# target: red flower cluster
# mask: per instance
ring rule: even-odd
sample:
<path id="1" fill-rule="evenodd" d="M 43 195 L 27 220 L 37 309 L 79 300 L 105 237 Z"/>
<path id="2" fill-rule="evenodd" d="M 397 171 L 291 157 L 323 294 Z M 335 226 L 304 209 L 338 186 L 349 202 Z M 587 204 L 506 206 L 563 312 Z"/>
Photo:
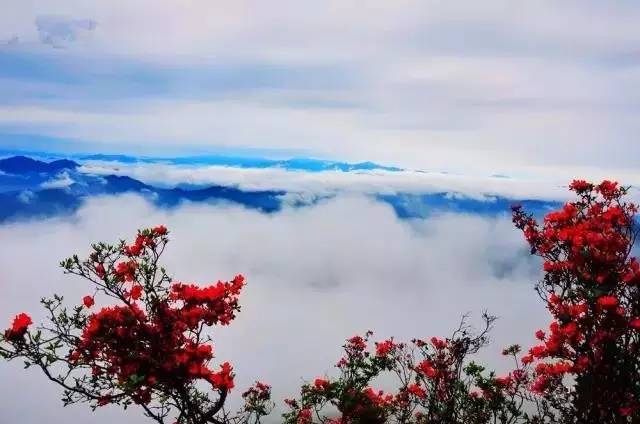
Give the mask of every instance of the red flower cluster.
<path id="1" fill-rule="evenodd" d="M 114 271 L 117 280 L 123 282 L 133 282 L 136 277 L 136 272 L 138 267 L 138 263 L 134 260 L 128 260 L 130 261 L 118 263 Z M 100 274 L 104 275 L 104 268 L 103 268 L 98 272 L 99 267 L 105 267 L 103 264 L 96 264 L 96 272 Z"/>
<path id="2" fill-rule="evenodd" d="M 238 296 L 244 284 L 244 276 L 238 275 L 230 282 L 223 282 L 219 281 L 213 285 L 202 288 L 192 284 L 188 285 L 177 283 L 172 286 L 172 290 L 169 297 L 172 301 L 181 303 L 181 312 L 183 320 L 193 328 L 200 322 L 210 325 L 218 324 L 227 325 L 235 318 L 235 312 L 239 309 L 238 302 Z"/>
<path id="3" fill-rule="evenodd" d="M 329 381 L 320 378 L 316 378 L 314 382 L 314 385 L 315 389 L 323 391 L 329 389 L 330 385 Z"/>
<path id="4" fill-rule="evenodd" d="M 25 313 L 19 313 L 14 319 L 11 328 L 6 330 L 4 334 L 5 338 L 12 340 L 19 340 L 23 338 L 27 331 L 29 326 L 33 323 L 31 317 Z"/>
<path id="5" fill-rule="evenodd" d="M 606 181 L 596 185 L 580 180 L 571 182 L 570 189 L 577 193 L 578 201 L 566 203 L 561 210 L 548 214 L 540 227 L 535 219 L 516 207 L 513 216 L 515 225 L 522 230 L 533 252 L 544 259 L 545 276 L 539 287 L 540 291 L 548 294 L 547 306 L 554 319 L 547 334 L 540 329 L 535 335 L 543 344 L 532 347 L 522 361 L 527 364 L 547 358 L 556 362 L 539 362 L 535 368 L 535 379 L 530 390 L 541 395 L 551 396 L 559 386 L 564 384 L 562 377 L 570 373 L 576 382 L 573 398 L 568 402 L 581 407 L 582 419 L 607 422 L 613 412 L 611 405 L 622 405 L 634 412 L 640 405 L 640 393 L 634 378 L 628 376 L 637 372 L 640 343 L 638 336 L 640 308 L 640 275 L 638 261 L 630 253 L 638 230 L 636 221 L 637 205 L 622 200 L 627 190 L 614 182 Z"/>
<path id="6" fill-rule="evenodd" d="M 63 309 L 61 296 L 41 302 L 49 309 L 53 323 L 50 328 L 52 344 L 43 344 L 40 332 L 26 339 L 25 335 L 32 322 L 27 314 L 17 315 L 11 328 L 5 331 L 4 338 L 16 348 L 11 352 L 0 346 L 0 354 L 8 358 L 22 356 L 28 359 L 25 363 L 37 364 L 44 369 L 57 362 L 69 367 L 69 372 L 51 379 L 66 388 L 73 386 L 73 390 L 67 392 L 65 403 L 87 401 L 98 407 L 113 403 L 126 405 L 132 402 L 143 405 L 147 412 L 166 409 L 157 405 L 190 405 L 178 423 L 207 421 L 221 409 L 228 393 L 234 388 L 233 366 L 225 361 L 217 370 L 210 365 L 214 355 L 211 339 L 203 332 L 207 326 L 230 324 L 239 308 L 238 298 L 244 285 L 244 276 L 238 275 L 231 281 L 202 286 L 193 284 L 173 283 L 157 262 L 168 240 L 166 226 L 138 231 L 134 244 L 113 246 L 102 243 L 93 245 L 93 251 L 86 261 L 81 261 L 75 256 L 61 263 L 66 271 L 92 281 L 96 294 L 102 293 L 121 302 L 92 313 L 88 312 L 95 304 L 94 294 L 82 297 L 82 306 L 70 313 Z M 258 417 L 266 414 L 269 409 L 270 388 L 262 383 L 245 392 L 245 415 Z M 205 380 L 219 397 L 217 402 L 211 401 L 197 384 Z M 64 346 L 56 340 L 67 342 Z"/>
<path id="7" fill-rule="evenodd" d="M 274 405 L 271 401 L 271 386 L 257 380 L 254 384 L 241 395 L 245 402 L 245 411 L 255 414 L 258 416 L 268 415 L 272 410 Z"/>
<path id="8" fill-rule="evenodd" d="M 88 295 L 83 298 L 83 303 L 86 308 L 90 308 L 94 305 L 95 301 L 94 302 L 94 297 Z"/>
<path id="9" fill-rule="evenodd" d="M 167 228 L 161 225 L 162 226 L 157 226 L 152 229 L 146 234 L 139 233 L 133 245 L 124 246 L 123 251 L 126 255 L 130 257 L 134 257 L 138 256 L 142 254 L 146 248 L 151 248 L 155 247 L 157 242 L 156 238 L 166 235 L 168 232 Z"/>
<path id="10" fill-rule="evenodd" d="M 237 276 L 232 282 L 222 283 L 203 288 L 175 284 L 169 297 L 158 301 L 148 308 L 148 314 L 136 303 L 120 306 L 107 307 L 91 315 L 81 337 L 81 342 L 69 358 L 73 361 L 91 365 L 94 375 L 106 375 L 114 378 L 122 384 L 133 381 L 138 387 L 135 400 L 144 403 L 150 401 L 150 390 L 161 386 L 177 388 L 198 379 L 205 379 L 216 389 L 228 391 L 234 387 L 232 368 L 227 362 L 223 364 L 220 371 L 215 372 L 206 365 L 213 357 L 212 345 L 200 343 L 195 335 L 201 324 L 212 325 L 218 323 L 228 324 L 238 309 L 237 298 L 243 285 L 243 276 Z M 135 285 L 131 291 L 131 298 L 139 299 L 142 285 Z"/>
<path id="11" fill-rule="evenodd" d="M 314 423 L 312 411 L 318 411 L 318 422 L 340 424 L 404 422 L 410 423 L 447 422 L 452 414 L 460 414 L 457 422 L 486 422 L 492 410 L 496 413 L 507 411 L 507 403 L 501 403 L 505 396 L 514 397 L 525 384 L 527 377 L 523 370 L 517 370 L 504 377 L 488 379 L 481 377 L 478 370 L 470 371 L 473 376 L 471 381 L 463 381 L 459 375 L 467 354 L 483 345 L 484 335 L 473 338 L 458 335 L 469 334 L 468 329 L 461 324 L 461 330 L 451 339 L 432 338 L 429 342 L 414 339 L 412 347 L 404 343 L 397 343 L 390 339 L 374 343 L 374 349 L 369 350 L 369 337 L 373 334 L 369 331 L 363 336 L 354 336 L 348 339 L 343 347 L 345 354 L 336 366 L 340 369 L 340 377 L 334 381 L 317 377 L 313 382 L 302 387 L 300 400 L 285 400 L 291 411 L 283 415 L 287 424 Z M 395 391 L 385 391 L 374 389 L 371 383 L 387 372 L 400 378 L 400 387 Z M 323 416 L 321 411 L 328 405 L 340 412 L 336 415 Z M 473 405 L 474 413 L 457 409 L 466 402 Z M 470 382 L 476 378 L 476 391 Z M 487 317 L 488 327 L 493 318 Z M 473 421 L 479 417 L 482 421 Z"/>
<path id="12" fill-rule="evenodd" d="M 377 342 L 375 343 L 376 349 L 376 356 L 383 357 L 387 356 L 391 351 L 395 349 L 396 345 L 393 341 L 394 340 L 390 339 L 382 342 Z"/>

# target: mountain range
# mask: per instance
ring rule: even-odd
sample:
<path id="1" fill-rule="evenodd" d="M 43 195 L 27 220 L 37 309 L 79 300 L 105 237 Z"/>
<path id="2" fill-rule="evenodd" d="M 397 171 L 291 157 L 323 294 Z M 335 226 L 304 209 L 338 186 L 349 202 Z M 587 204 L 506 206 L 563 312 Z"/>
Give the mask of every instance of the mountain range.
<path id="1" fill-rule="evenodd" d="M 281 190 L 243 190 L 235 187 L 214 185 L 190 188 L 181 187 L 167 188 L 156 187 L 127 176 L 117 175 L 95 175 L 81 171 L 81 163 L 67 159 L 59 159 L 48 162 L 24 156 L 13 156 L 0 160 L 0 222 L 30 219 L 40 219 L 55 216 L 72 214 L 89 198 L 93 196 L 135 193 L 142 196 L 159 207 L 172 208 L 186 202 L 204 202 L 218 204 L 234 204 L 266 213 L 278 213 L 284 206 L 297 207 L 310 206 L 330 196 L 301 196 Z M 367 194 L 374 199 L 391 205 L 401 219 L 420 218 L 441 212 L 464 212 L 486 215 L 507 214 L 512 203 L 521 203 L 529 210 L 540 214 L 557 206 L 557 202 L 495 197 L 490 200 L 478 200 L 445 192 L 420 194 L 410 193 L 380 194 L 376 193 Z M 108 160 L 103 156 L 91 155 L 84 160 Z M 344 172 L 369 166 L 364 163 L 350 168 L 345 166 Z M 310 172 L 319 172 L 322 166 L 318 165 L 315 170 Z M 122 161 L 123 157 L 118 156 L 118 160 Z"/>

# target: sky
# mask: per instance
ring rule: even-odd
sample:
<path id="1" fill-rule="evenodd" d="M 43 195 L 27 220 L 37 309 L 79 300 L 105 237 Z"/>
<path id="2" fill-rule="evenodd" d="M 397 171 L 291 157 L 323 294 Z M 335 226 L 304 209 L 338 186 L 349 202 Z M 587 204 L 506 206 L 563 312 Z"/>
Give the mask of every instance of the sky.
<path id="1" fill-rule="evenodd" d="M 80 168 L 34 178 L 36 186 L 10 195 L 26 205 L 45 192 L 82 199 L 71 212 L 0 223 L 0 322 L 26 310 L 40 320 L 39 298 L 59 293 L 75 304 L 90 290 L 82 281 L 63 275 L 57 265 L 66 255 L 86 253 L 93 242 L 132 238 L 137 228 L 165 224 L 172 232 L 164 263 L 175 279 L 205 284 L 243 273 L 249 282 L 241 298 L 242 312 L 230 327 L 213 331 L 217 362 L 231 361 L 235 367 L 238 390 L 229 401 L 235 406 L 240 390 L 259 378 L 273 384 L 276 401 L 294 395 L 302 382 L 332 372 L 344 338 L 372 329 L 379 340 L 393 335 L 402 340 L 448 335 L 467 311 L 475 325 L 484 310 L 499 316 L 490 347 L 479 356 L 491 369 L 508 369 L 498 352 L 509 343 L 534 344 L 534 330 L 547 326 L 548 315 L 533 289 L 542 271 L 506 212 L 486 214 L 445 208 L 434 214 L 405 219 L 375 196 L 445 194 L 445 199 L 470 198 L 485 203 L 498 197 L 556 202 L 571 198 L 565 187 L 572 178 L 611 179 L 637 186 L 630 195 L 639 200 L 640 173 L 638 169 L 640 120 L 640 3 L 633 1 L 377 1 L 288 1 L 149 0 L 88 2 L 77 0 L 0 0 L 0 152 L 43 152 L 78 160 Z M 44 383 L 43 376 L 16 363 L 0 362 L 0 395 L 0 421 L 34 424 L 43 422 L 146 423 L 139 415 L 107 407 L 94 414 L 85 406 L 61 408 L 59 388 Z M 282 190 L 282 208 L 272 214 L 228 203 L 183 202 L 172 208 L 161 208 L 143 193 L 85 195 L 109 175 L 129 176 L 156 188 L 225 186 L 245 190 Z M 229 158 L 271 159 L 310 158 L 351 163 L 370 161 L 390 167 L 343 171 L 330 166 L 318 172 L 271 162 L 269 166 L 240 166 L 223 162 Z M 120 161 L 80 158 L 91 153 L 124 154 L 156 160 Z M 208 155 L 223 163 L 191 162 L 174 158 Z M 0 181 L 20 182 L 22 177 L 0 172 Z"/>
<path id="2" fill-rule="evenodd" d="M 0 144 L 6 146 L 61 151 L 123 152 L 168 155 L 217 151 L 252 152 L 276 157 L 307 156 L 345 160 L 371 160 L 399 166 L 431 170 L 545 175 L 562 172 L 585 175 L 638 177 L 635 167 L 640 147 L 635 141 L 640 77 L 638 52 L 640 5 L 632 1 L 609 3 L 588 0 L 560 2 L 542 1 L 519 3 L 491 0 L 481 2 L 393 1 L 185 1 L 156 0 L 95 2 L 60 0 L 4 2 L 0 19 Z"/>

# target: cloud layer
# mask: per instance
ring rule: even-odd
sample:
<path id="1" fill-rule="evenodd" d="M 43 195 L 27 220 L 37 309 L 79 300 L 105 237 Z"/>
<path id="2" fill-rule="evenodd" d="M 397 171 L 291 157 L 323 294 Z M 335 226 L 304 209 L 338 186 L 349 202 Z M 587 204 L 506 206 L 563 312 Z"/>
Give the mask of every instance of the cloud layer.
<path id="1" fill-rule="evenodd" d="M 482 355 L 497 369 L 507 366 L 497 355 L 502 346 L 513 342 L 532 343 L 531 333 L 546 322 L 545 312 L 531 288 L 538 276 L 538 264 L 529 257 L 520 236 L 507 219 L 460 215 L 444 215 L 425 220 L 399 221 L 390 207 L 356 196 L 342 196 L 311 208 L 286 210 L 276 215 L 265 215 L 239 208 L 186 205 L 172 211 L 160 211 L 136 196 L 91 199 L 73 218 L 0 226 L 0 237 L 8 248 L 0 257 L 0 275 L 4 288 L 0 309 L 8 317 L 23 310 L 38 312 L 37 300 L 54 292 L 65 294 L 70 302 L 79 302 L 88 289 L 82 281 L 63 276 L 56 263 L 69 253 L 86 252 L 90 242 L 130 237 L 136 227 L 166 223 L 174 234 L 164 262 L 175 277 L 182 281 L 210 282 L 244 272 L 249 283 L 242 297 L 243 310 L 231 327 L 215 330 L 217 361 L 232 360 L 236 368 L 238 385 L 241 389 L 257 378 L 273 383 L 276 399 L 295 393 L 302 380 L 331 372 L 344 338 L 371 328 L 381 338 L 393 335 L 400 339 L 449 334 L 463 313 L 470 312 L 477 318 L 484 308 L 501 317 L 493 334 L 495 344 Z M 44 383 L 38 372 L 24 372 L 18 364 L 0 364 L 0 378 L 14 383 L 0 386 L 0 403 L 5 417 L 30 424 L 44 420 L 106 423 L 122 418 L 118 411 L 99 411 L 94 415 L 82 408 L 61 409 L 57 389 Z M 25 392 L 39 397 L 39 408 L 27 407 Z"/>
<path id="2" fill-rule="evenodd" d="M 489 196 L 501 196 L 514 199 L 567 200 L 566 180 L 554 179 L 538 180 L 530 178 L 513 178 L 459 175 L 439 172 L 374 170 L 368 171 L 330 171 L 314 172 L 294 171 L 278 168 L 244 168 L 220 166 L 182 166 L 163 164 L 136 164 L 132 165 L 95 162 L 89 162 L 80 168 L 81 172 L 98 175 L 126 175 L 152 185 L 163 187 L 174 187 L 181 184 L 200 186 L 216 185 L 233 186 L 245 190 L 283 190 L 295 193 L 304 193 L 322 196 L 342 192 L 374 194 L 399 193 L 429 193 L 452 192 L 478 199 L 485 199 Z"/>

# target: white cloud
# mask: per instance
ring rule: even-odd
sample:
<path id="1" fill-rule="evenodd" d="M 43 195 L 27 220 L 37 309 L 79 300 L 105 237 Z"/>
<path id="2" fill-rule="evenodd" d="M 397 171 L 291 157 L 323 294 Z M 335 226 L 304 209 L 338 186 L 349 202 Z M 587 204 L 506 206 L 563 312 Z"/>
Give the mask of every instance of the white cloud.
<path id="1" fill-rule="evenodd" d="M 63 171 L 54 178 L 51 179 L 42 183 L 41 183 L 40 187 L 44 189 L 50 189 L 65 188 L 71 186 L 75 181 L 71 177 L 67 171 Z"/>
<path id="2" fill-rule="evenodd" d="M 159 187 L 173 187 L 180 184 L 233 186 L 245 190 L 284 190 L 294 195 L 290 200 L 301 200 L 338 193 L 384 194 L 403 193 L 423 194 L 427 193 L 454 192 L 471 198 L 483 200 L 497 196 L 513 199 L 557 200 L 564 201 L 572 197 L 566 188 L 572 178 L 571 171 L 556 171 L 553 176 L 538 178 L 521 174 L 514 177 L 486 176 L 470 173 L 461 175 L 440 172 L 371 170 L 367 171 L 327 171 L 317 172 L 291 171 L 280 168 L 242 168 L 222 166 L 188 166 L 153 163 L 127 164 L 97 161 L 88 161 L 79 169 L 83 172 L 99 175 L 125 175 Z M 611 177 L 598 170 L 590 169 L 576 174 L 595 181 Z M 619 180 L 625 184 L 640 183 L 640 178 L 635 179 L 633 174 L 619 174 Z M 638 196 L 637 189 L 631 193 L 634 198 Z"/>
<path id="3" fill-rule="evenodd" d="M 27 204 L 31 202 L 35 195 L 32 191 L 28 190 L 23 190 L 25 191 L 20 192 L 17 197 L 20 202 Z"/>
<path id="4" fill-rule="evenodd" d="M 56 48 L 62 48 L 66 45 L 75 41 L 86 32 L 93 31 L 96 27 L 96 22 L 89 19 L 73 19 L 65 16 L 47 15 L 39 16 L 35 19 L 35 24 L 38 31 L 41 42 Z"/>
<path id="5" fill-rule="evenodd" d="M 55 269 L 61 257 L 75 252 L 86 253 L 90 242 L 129 237 L 137 227 L 166 223 L 172 231 L 172 241 L 165 255 L 165 265 L 178 280 L 206 283 L 244 273 L 249 281 L 241 300 L 244 309 L 230 327 L 215 330 L 217 361 L 232 360 L 236 368 L 238 385 L 241 389 L 257 377 L 273 384 L 277 399 L 294 394 L 303 380 L 332 371 L 344 338 L 371 328 L 381 338 L 393 335 L 400 339 L 449 334 L 463 312 L 472 312 L 476 318 L 485 308 L 501 317 L 493 334 L 495 344 L 482 355 L 495 368 L 507 367 L 498 354 L 503 345 L 514 342 L 533 343 L 532 331 L 546 323 L 546 313 L 532 289 L 538 274 L 538 266 L 528 255 L 522 238 L 507 219 L 491 219 L 462 215 L 445 215 L 424 221 L 399 221 L 389 207 L 355 196 L 343 196 L 312 208 L 288 209 L 273 216 L 238 208 L 186 205 L 172 211 L 157 210 L 138 196 L 94 198 L 72 218 L 0 226 L 0 237 L 10 248 L 0 256 L 0 278 L 4 285 L 0 308 L 6 320 L 21 310 L 38 311 L 37 299 L 55 292 L 65 294 L 70 302 L 77 301 L 90 290 L 83 281 L 65 276 Z M 120 412 L 99 411 L 94 415 L 82 408 L 62 409 L 56 401 L 60 392 L 35 372 L 24 372 L 19 364 L 0 363 L 0 378 L 13 384 L 0 386 L 0 404 L 5 418 L 20 418 L 21 423 L 30 424 L 43 420 L 105 423 L 124 419 Z M 24 393 L 39 397 L 39 408 L 33 408 Z M 127 422 L 145 422 L 133 412 L 127 412 Z"/>
<path id="6" fill-rule="evenodd" d="M 640 80 L 635 52 L 639 33 L 640 6 L 629 3 L 604 6 L 597 1 L 541 2 L 517 6 L 502 0 L 485 1 L 480 4 L 450 4 L 439 1 L 366 2 L 345 1 L 316 4 L 292 1 L 261 2 L 193 1 L 179 8 L 170 0 L 81 4 L 68 0 L 23 2 L 2 9 L 0 40 L 18 35 L 27 52 L 39 52 L 33 18 L 44 13 L 96 20 L 98 24 L 90 40 L 81 40 L 57 57 L 79 81 L 88 76 L 87 85 L 61 84 L 54 97 L 36 96 L 0 109 L 0 124 L 9 130 L 99 142 L 114 149 L 146 148 L 147 152 L 173 148 L 207 149 L 213 146 L 300 149 L 336 159 L 369 159 L 413 167 L 465 171 L 512 172 L 521 169 L 542 174 L 565 170 L 599 169 L 603 173 L 626 173 L 639 178 L 634 158 L 640 154 L 632 136 L 639 131 L 636 113 Z M 208 90 L 193 73 L 241 66 L 247 82 L 239 92 L 219 86 Z M 282 83 L 276 87 L 253 80 L 250 66 L 277 66 Z M 129 81 L 132 85 L 96 89 L 92 72 L 83 64 L 105 61 L 97 76 Z M 330 71 L 312 78 L 306 71 L 294 82 L 287 70 L 302 66 L 319 66 Z M 324 83 L 335 78 L 342 84 L 330 90 L 317 87 L 317 79 Z M 156 95 L 142 100 L 135 88 L 141 85 Z M 138 80 L 127 64 L 151 78 Z M 117 98 L 105 101 L 95 98 L 106 93 Z M 331 102 L 352 104 L 344 107 L 328 107 Z"/>

